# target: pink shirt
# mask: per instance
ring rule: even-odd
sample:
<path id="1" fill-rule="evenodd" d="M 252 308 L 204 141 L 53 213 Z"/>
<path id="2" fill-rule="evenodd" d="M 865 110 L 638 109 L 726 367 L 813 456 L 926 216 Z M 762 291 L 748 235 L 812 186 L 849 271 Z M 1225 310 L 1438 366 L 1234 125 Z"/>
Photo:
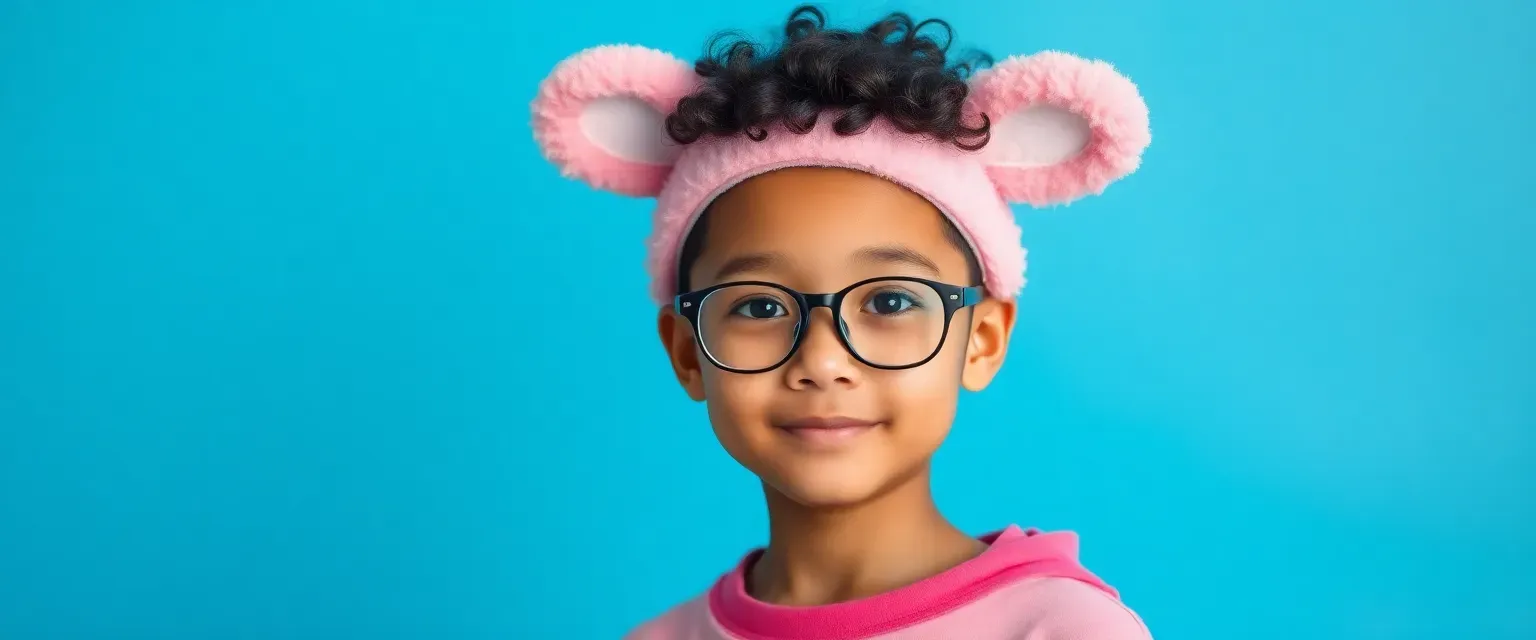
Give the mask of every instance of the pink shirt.
<path id="1" fill-rule="evenodd" d="M 745 591 L 745 571 L 762 551 L 754 551 L 704 593 L 633 630 L 625 640 L 1148 640 L 1152 637 L 1138 616 L 1120 602 L 1116 591 L 1078 564 L 1078 538 L 1071 532 L 1042 533 L 1012 527 L 982 538 L 989 548 L 970 561 L 909 586 L 859 600 L 814 607 L 784 607 L 755 600 Z"/>

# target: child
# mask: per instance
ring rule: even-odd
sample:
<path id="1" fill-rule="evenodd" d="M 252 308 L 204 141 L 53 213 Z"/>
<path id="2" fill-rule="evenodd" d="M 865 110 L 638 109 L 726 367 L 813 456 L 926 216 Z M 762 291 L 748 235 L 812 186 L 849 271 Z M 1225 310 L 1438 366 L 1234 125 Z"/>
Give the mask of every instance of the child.
<path id="1" fill-rule="evenodd" d="M 1112 589 L 1078 564 L 1076 535 L 1009 528 L 976 539 L 941 516 L 930 494 L 929 460 L 951 427 L 960 388 L 979 392 L 1004 363 L 1026 259 L 1008 202 L 1049 205 L 1093 194 L 1134 170 L 1150 138 L 1146 108 L 1133 85 L 1107 65 L 1053 52 L 1009 60 L 972 76 L 972 63 L 947 61 L 947 44 L 919 32 L 948 25 L 894 14 L 861 33 L 827 29 L 822 12 L 805 6 L 791 14 L 781 48 L 766 55 L 744 42 L 727 43 L 694 66 L 642 47 L 612 46 L 585 51 L 562 63 L 545 82 L 533 106 L 535 134 L 546 156 L 570 176 L 611 192 L 658 198 L 649 250 L 661 339 L 679 383 L 694 400 L 706 402 L 714 432 L 728 453 L 761 478 L 771 525 L 768 545 L 751 553 L 703 594 L 632 631 L 634 640 L 713 639 L 780 640 L 927 639 L 1133 640 L 1151 637 Z"/>

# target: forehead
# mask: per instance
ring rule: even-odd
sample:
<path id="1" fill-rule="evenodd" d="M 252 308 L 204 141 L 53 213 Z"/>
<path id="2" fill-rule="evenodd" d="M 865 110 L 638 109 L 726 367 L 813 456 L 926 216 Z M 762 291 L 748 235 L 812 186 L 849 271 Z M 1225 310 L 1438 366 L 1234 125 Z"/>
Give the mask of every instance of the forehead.
<path id="1" fill-rule="evenodd" d="M 716 269 L 742 255 L 773 254 L 781 259 L 755 270 L 761 275 L 771 276 L 793 286 L 833 286 L 861 278 L 888 275 L 914 275 L 952 281 L 966 277 L 965 255 L 947 239 L 944 217 L 929 201 L 901 186 L 870 174 L 846 169 L 806 167 L 785 169 L 755 177 L 727 191 L 711 205 L 702 251 L 692 273 L 699 284 L 713 283 Z M 870 248 L 903 248 L 921 254 L 938 268 L 938 273 L 922 273 L 913 266 L 860 259 L 870 255 Z"/>

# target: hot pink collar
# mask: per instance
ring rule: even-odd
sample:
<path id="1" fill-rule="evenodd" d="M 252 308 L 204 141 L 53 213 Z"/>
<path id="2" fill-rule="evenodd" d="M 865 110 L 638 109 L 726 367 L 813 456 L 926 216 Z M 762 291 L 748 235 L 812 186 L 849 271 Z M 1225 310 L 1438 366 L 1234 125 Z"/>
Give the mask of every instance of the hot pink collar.
<path id="1" fill-rule="evenodd" d="M 761 548 L 750 553 L 730 572 L 718 579 L 707 597 L 713 618 L 727 631 L 746 640 L 852 640 L 889 632 L 928 620 L 974 601 L 1006 585 L 1033 577 L 1062 577 L 1080 580 L 1118 598 L 1116 591 L 1078 564 L 1078 538 L 1074 532 L 1044 533 L 1012 527 L 979 538 L 990 547 L 975 558 L 929 578 L 889 592 L 857 600 L 815 607 L 791 607 L 760 602 L 746 593 L 745 573 L 762 553 Z"/>

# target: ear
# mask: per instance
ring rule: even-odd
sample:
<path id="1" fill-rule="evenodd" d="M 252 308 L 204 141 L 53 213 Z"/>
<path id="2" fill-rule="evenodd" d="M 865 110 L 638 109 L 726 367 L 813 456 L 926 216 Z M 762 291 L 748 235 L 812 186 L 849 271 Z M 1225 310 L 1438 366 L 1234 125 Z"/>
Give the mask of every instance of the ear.
<path id="1" fill-rule="evenodd" d="M 593 187 L 632 196 L 657 196 L 681 149 L 665 135 L 664 116 L 695 87 L 698 79 L 689 65 L 668 54 L 636 46 L 603 46 L 584 51 L 561 62 L 543 83 L 532 107 L 534 136 L 545 156 L 567 176 L 580 179 Z"/>
<path id="2" fill-rule="evenodd" d="M 1015 301 L 1010 299 L 987 298 L 972 308 L 969 338 L 966 344 L 965 358 L 961 376 L 961 386 L 970 391 L 981 391 L 988 386 L 1000 370 L 1005 360 L 1016 318 L 1017 306 Z"/>
<path id="3" fill-rule="evenodd" d="M 977 74 L 971 81 L 970 108 L 986 114 L 992 120 L 992 139 L 981 152 L 989 174 L 1005 200 L 1039 206 L 1065 203 L 1101 192 L 1111 183 L 1134 171 L 1151 139 L 1147 107 L 1133 83 L 1104 62 L 1086 60 L 1059 52 L 1044 52 L 1030 56 L 1010 58 Z"/>
<path id="4" fill-rule="evenodd" d="M 681 317 L 671 309 L 663 307 L 659 312 L 657 329 L 658 335 L 667 354 L 677 380 L 691 399 L 695 401 L 705 401 L 705 395 L 701 365 L 692 327 L 685 318 Z"/>

